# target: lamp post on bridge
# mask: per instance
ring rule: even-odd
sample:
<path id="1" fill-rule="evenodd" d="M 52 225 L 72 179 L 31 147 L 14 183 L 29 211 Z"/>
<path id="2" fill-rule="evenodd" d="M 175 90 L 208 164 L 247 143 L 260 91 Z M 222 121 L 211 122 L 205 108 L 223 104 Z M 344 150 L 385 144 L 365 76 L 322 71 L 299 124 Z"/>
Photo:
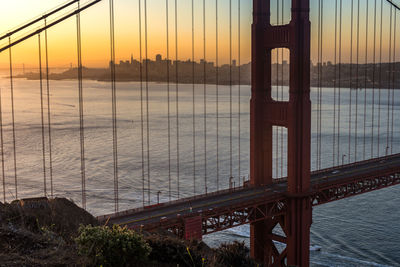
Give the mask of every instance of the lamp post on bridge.
<path id="1" fill-rule="evenodd" d="M 160 191 L 158 191 L 157 194 L 157 204 L 161 203 L 159 201 L 159 197 L 162 192 Z"/>

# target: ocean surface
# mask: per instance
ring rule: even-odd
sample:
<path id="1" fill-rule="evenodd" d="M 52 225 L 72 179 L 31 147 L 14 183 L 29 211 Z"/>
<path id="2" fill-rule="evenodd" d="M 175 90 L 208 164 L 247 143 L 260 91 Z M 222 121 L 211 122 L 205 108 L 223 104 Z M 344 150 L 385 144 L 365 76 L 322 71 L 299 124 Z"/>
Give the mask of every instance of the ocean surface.
<path id="1" fill-rule="evenodd" d="M 156 204 L 158 191 L 161 201 L 169 201 L 169 184 L 171 184 L 171 198 L 184 197 L 229 187 L 229 178 L 232 173 L 234 185 L 241 184 L 249 172 L 249 110 L 250 86 L 240 86 L 232 86 L 232 99 L 229 86 L 219 86 L 217 103 L 216 85 L 206 85 L 206 108 L 204 104 L 204 85 L 194 85 L 194 123 L 195 129 L 193 133 L 193 85 L 170 85 L 169 116 L 168 111 L 168 86 L 164 84 L 148 83 L 148 107 L 146 103 L 146 85 L 135 82 L 117 83 L 119 202 L 120 210 L 143 206 L 143 181 L 145 185 L 144 197 L 146 206 L 150 191 L 150 204 Z M 400 266 L 400 187 L 396 186 L 328 204 L 314 208 L 311 232 L 311 244 L 321 247 L 321 251 L 311 251 L 311 266 Z M 322 100 L 321 135 L 317 135 L 317 88 L 312 88 L 313 113 L 312 124 L 312 169 L 318 169 L 378 156 L 400 152 L 400 91 L 394 91 L 394 99 L 391 90 L 340 90 L 329 88 L 322 88 Z M 84 110 L 87 210 L 95 215 L 114 212 L 114 194 L 111 88 L 108 82 L 84 81 Z M 50 93 L 53 183 L 54 195 L 68 197 L 81 205 L 80 143 L 77 81 L 50 81 Z M 39 81 L 16 79 L 14 84 L 17 176 L 19 198 L 44 195 L 44 183 L 42 145 L 42 134 Z M 0 80 L 4 141 L 5 171 L 5 190 L 7 202 L 15 198 L 15 182 L 10 92 L 9 80 L 4 76 Z M 274 128 L 274 177 L 286 176 L 286 130 Z M 212 246 L 239 239 L 249 244 L 249 226 L 243 226 L 204 237 L 205 241 Z M 44 101 L 46 180 L 47 194 L 51 193 L 47 123 L 47 97 Z M 278 88 L 280 98 L 287 99 L 288 88 Z M 321 158 L 317 152 L 318 136 L 321 136 Z M 333 134 L 334 120 L 337 127 L 340 114 L 339 130 Z M 142 161 L 142 125 L 144 157 Z M 218 146 L 217 141 L 217 109 L 218 113 Z M 168 120 L 170 124 L 170 133 L 168 136 Z M 141 107 L 143 107 L 143 120 L 142 124 Z M 179 189 L 178 184 L 178 162 L 179 166 Z M 179 102 L 176 106 L 177 90 Z M 364 126 L 364 114 L 367 122 Z M 0 195 L 3 199 L 3 187 Z M 193 138 L 195 150 L 193 154 Z"/>

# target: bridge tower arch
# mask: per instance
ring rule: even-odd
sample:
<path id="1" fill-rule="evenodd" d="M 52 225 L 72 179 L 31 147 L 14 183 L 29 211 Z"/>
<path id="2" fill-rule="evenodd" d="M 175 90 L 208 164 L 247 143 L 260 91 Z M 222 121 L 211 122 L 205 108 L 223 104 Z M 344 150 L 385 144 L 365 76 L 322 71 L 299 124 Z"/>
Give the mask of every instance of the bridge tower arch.
<path id="1" fill-rule="evenodd" d="M 255 186 L 272 184 L 273 136 L 273 126 L 279 126 L 288 128 L 288 179 L 286 207 L 286 213 L 279 218 L 272 218 L 257 222 L 251 224 L 251 250 L 252 256 L 267 266 L 309 266 L 309 237 L 312 218 L 312 208 L 308 195 L 310 188 L 311 105 L 310 96 L 310 35 L 309 0 L 292 0 L 291 19 L 290 23 L 286 25 L 272 26 L 270 22 L 271 9 L 270 0 L 253 0 L 252 49 L 252 85 L 250 135 L 250 183 Z M 271 51 L 276 48 L 287 48 L 290 52 L 290 64 L 289 101 L 276 101 L 272 99 L 271 90 Z M 279 224 L 285 236 L 276 235 L 271 231 Z M 280 251 L 275 246 L 275 240 L 286 244 L 286 248 Z"/>

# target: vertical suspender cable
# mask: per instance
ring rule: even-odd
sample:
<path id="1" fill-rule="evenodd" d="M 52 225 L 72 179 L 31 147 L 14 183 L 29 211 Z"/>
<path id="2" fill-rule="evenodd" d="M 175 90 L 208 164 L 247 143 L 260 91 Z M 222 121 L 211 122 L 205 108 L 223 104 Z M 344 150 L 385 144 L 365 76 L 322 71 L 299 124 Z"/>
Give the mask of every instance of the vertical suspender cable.
<path id="1" fill-rule="evenodd" d="M 281 127 L 279 128 L 280 134 L 280 154 L 281 152 L 280 159 L 280 177 L 283 177 L 283 128 Z M 283 95 L 284 77 L 284 67 L 283 63 L 284 59 L 284 51 L 281 47 L 281 97 L 281 101 L 283 101 Z M 284 22 L 284 1 L 286 0 L 282 0 L 282 10 L 281 23 L 283 26 Z"/>
<path id="2" fill-rule="evenodd" d="M 192 11 L 191 9 L 192 15 L 192 116 L 193 114 L 192 120 L 193 124 L 192 129 L 192 133 L 193 159 L 193 184 L 194 196 L 196 193 L 196 142 L 195 133 L 196 129 L 195 122 L 196 124 L 195 117 L 195 65 L 195 50 L 194 43 L 195 39 L 194 30 L 194 0 L 192 0 Z"/>
<path id="3" fill-rule="evenodd" d="M 321 42 L 321 0 L 319 0 L 318 3 L 318 43 L 317 54 L 318 52 L 317 59 L 317 79 L 318 83 L 317 110 L 316 124 L 317 132 L 317 136 L 316 157 L 316 169 L 318 169 L 319 163 L 319 144 L 320 146 L 319 137 L 319 124 L 320 120 L 319 119 L 320 113 L 320 109 L 319 94 L 321 82 L 320 71 L 322 63 L 320 58 Z"/>
<path id="4" fill-rule="evenodd" d="M 145 169 L 144 148 L 144 122 L 143 101 L 143 66 L 142 45 L 142 19 L 141 0 L 138 0 L 139 20 L 139 52 L 140 62 L 139 66 L 140 70 L 140 91 L 141 113 L 141 144 L 142 154 L 141 152 L 142 160 L 142 197 L 143 207 L 145 204 Z"/>
<path id="5" fill-rule="evenodd" d="M 371 133 L 371 157 L 373 157 L 374 147 L 374 129 L 375 109 L 375 83 L 376 63 L 376 18 L 377 14 L 376 10 L 377 6 L 377 0 L 375 0 L 374 3 L 374 32 L 373 51 L 373 65 L 372 86 L 372 117 L 371 122 L 372 120 Z"/>
<path id="6" fill-rule="evenodd" d="M 279 178 L 279 160 L 278 162 L 279 154 L 279 131 L 278 127 L 275 127 L 275 143 L 276 141 L 275 148 L 275 168 L 276 178 Z M 276 99 L 278 102 L 279 98 L 279 53 L 280 49 L 275 49 L 276 53 Z M 280 13 L 279 2 L 281 1 L 277 0 L 277 23 L 278 25 L 280 21 L 279 18 Z"/>
<path id="7" fill-rule="evenodd" d="M 321 32 L 322 34 L 321 27 L 321 0 L 319 0 L 318 3 L 318 43 L 317 54 L 318 52 L 317 59 L 317 80 L 318 84 L 317 101 L 317 115 L 316 119 L 317 121 L 316 125 L 317 129 L 317 144 L 316 149 L 317 151 L 315 161 L 315 168 L 319 170 L 319 144 L 320 146 L 319 137 L 320 137 L 319 132 L 319 124 L 320 120 L 319 120 L 321 105 L 319 97 L 320 93 L 321 79 L 321 69 L 322 61 L 320 56 L 321 54 Z"/>
<path id="8" fill-rule="evenodd" d="M 241 28 L 240 30 L 241 24 L 241 0 L 238 0 L 238 174 L 239 182 L 240 184 L 241 168 Z"/>
<path id="9" fill-rule="evenodd" d="M 388 74 L 388 78 L 387 95 L 387 123 L 386 146 L 385 155 L 387 156 L 389 152 L 390 130 L 390 103 L 391 91 L 392 87 L 391 84 L 392 64 L 392 18 L 393 8 L 391 4 L 390 7 L 390 16 L 389 37 L 389 58 L 388 67 L 389 71 Z"/>
<path id="10" fill-rule="evenodd" d="M 322 127 L 321 125 L 322 121 L 322 108 L 321 110 L 322 104 L 322 67 L 323 61 L 322 57 L 323 41 L 323 1 L 319 0 L 318 7 L 319 11 L 318 12 L 318 54 L 317 58 L 318 64 L 317 68 L 318 74 L 317 73 L 318 78 L 317 105 L 317 121 L 316 125 L 317 129 L 317 142 L 316 151 L 317 149 L 316 158 L 316 169 L 321 169 L 321 149 L 322 143 L 321 141 L 322 137 L 321 133 Z"/>
<path id="11" fill-rule="evenodd" d="M 359 23 L 360 19 L 360 0 L 358 0 L 357 13 L 357 35 L 356 54 L 356 94 L 355 105 L 356 103 L 355 112 L 355 141 L 354 145 L 355 149 L 354 154 L 354 161 L 357 161 L 357 155 L 358 135 L 358 98 L 359 78 L 359 37 L 360 39 L 359 33 L 360 27 Z"/>
<path id="12" fill-rule="evenodd" d="M 16 148 L 16 144 L 15 123 L 15 119 L 14 98 L 14 94 L 13 77 L 12 58 L 12 54 L 11 47 L 10 45 L 9 52 L 9 60 L 10 80 L 10 87 L 11 99 L 12 119 L 12 124 L 13 144 L 13 156 L 14 170 L 15 190 L 15 198 L 18 199 L 18 190 L 17 169 L 17 165 Z M 9 44 L 11 44 L 11 40 L 9 36 Z"/>
<path id="13" fill-rule="evenodd" d="M 117 148 L 118 150 L 117 135 L 117 124 L 116 89 L 115 61 L 115 45 L 114 22 L 114 0 L 109 0 L 110 8 L 110 37 L 111 67 L 110 65 L 111 71 L 112 107 L 112 117 L 113 139 L 113 143 L 114 175 L 114 191 L 115 209 L 116 213 L 119 209 L 118 182 L 118 153 Z"/>
<path id="14" fill-rule="evenodd" d="M 203 128 L 204 134 L 204 180 L 205 192 L 207 192 L 207 117 L 207 107 L 206 103 L 207 99 L 206 88 L 207 90 L 207 86 L 206 65 L 207 67 L 206 58 L 206 0 L 203 0 L 203 79 L 204 77 L 203 86 L 203 98 L 204 102 L 203 104 L 204 108 L 203 112 L 204 130 Z"/>
<path id="15" fill-rule="evenodd" d="M 230 60 L 229 65 L 229 71 L 230 83 L 229 81 L 230 89 L 230 180 L 232 184 L 233 175 L 232 170 L 233 161 L 232 152 L 232 134 L 233 136 L 232 127 L 232 0 L 229 0 L 229 56 Z"/>
<path id="16" fill-rule="evenodd" d="M 148 64 L 149 61 L 148 56 L 148 39 L 147 12 L 147 0 L 144 0 L 144 8 L 145 30 L 145 54 L 146 62 L 145 66 L 146 92 L 146 128 L 147 150 L 147 179 L 148 201 L 149 205 L 150 203 L 151 184 L 150 177 L 150 138 L 149 111 L 149 100 L 148 71 L 149 73 Z"/>
<path id="17" fill-rule="evenodd" d="M 166 53 L 166 60 L 167 82 L 167 91 L 168 113 L 168 189 L 169 201 L 171 201 L 171 127 L 170 106 L 170 65 L 169 44 L 169 5 L 168 0 L 166 0 Z"/>
<path id="18" fill-rule="evenodd" d="M 323 5 L 324 1 L 322 0 L 321 1 L 321 21 L 320 32 L 321 30 L 320 37 L 320 57 L 321 64 L 319 78 L 320 76 L 319 93 L 319 100 L 318 100 L 320 108 L 319 109 L 319 136 L 319 152 L 318 150 L 319 160 L 318 169 L 321 169 L 322 141 L 322 76 L 323 72 L 322 74 L 323 67 L 322 69 L 323 57 L 323 17 L 324 19 L 323 10 Z"/>
<path id="19" fill-rule="evenodd" d="M 45 50 L 46 70 L 46 79 L 47 99 L 47 107 L 48 127 L 48 134 L 49 164 L 50 184 L 51 193 L 51 197 L 55 196 L 54 195 L 53 184 L 53 172 L 52 151 L 52 144 L 51 123 L 51 117 L 50 98 L 50 94 L 49 73 L 49 68 L 48 53 L 47 28 L 45 31 Z M 46 24 L 46 18 L 45 20 L 45 26 Z"/>
<path id="20" fill-rule="evenodd" d="M 378 141 L 377 155 L 379 158 L 380 154 L 380 132 L 381 124 L 380 126 L 381 118 L 381 103 L 382 75 L 382 51 L 383 35 L 382 37 L 383 29 L 382 31 L 383 25 L 383 0 L 381 0 L 381 15 L 380 20 L 381 18 L 380 27 L 380 46 L 379 51 L 380 49 L 379 56 L 379 81 L 378 100 L 378 131 L 377 135 Z"/>
<path id="21" fill-rule="evenodd" d="M 348 131 L 349 131 L 348 136 L 348 160 L 350 163 L 351 159 L 351 134 L 352 104 L 352 75 L 353 55 L 353 21 L 354 13 L 353 9 L 354 5 L 354 1 L 352 0 L 351 1 L 351 16 L 350 37 L 350 53 L 349 80 L 349 117 L 348 126 L 349 124 Z"/>
<path id="22" fill-rule="evenodd" d="M 176 60 L 175 65 L 175 70 L 176 92 L 176 127 L 177 127 L 176 131 L 177 145 L 176 143 L 177 149 L 177 183 L 178 199 L 180 196 L 180 164 L 179 143 L 179 85 L 178 64 L 178 15 L 177 0 L 175 0 L 175 56 Z"/>
<path id="23" fill-rule="evenodd" d="M 363 160 L 365 160 L 366 156 L 366 127 L 367 101 L 367 86 L 368 66 L 368 35 L 369 15 L 369 1 L 370 0 L 366 1 L 366 22 L 365 51 L 365 68 L 364 87 L 364 119 L 363 123 L 364 127 L 363 132 Z"/>
<path id="24" fill-rule="evenodd" d="M 44 118 L 43 97 L 43 80 L 42 70 L 41 49 L 41 41 L 40 34 L 38 34 L 38 46 L 39 66 L 39 74 L 40 94 L 40 98 L 41 118 L 41 125 L 42 145 L 42 158 L 43 176 L 44 196 L 47 197 L 47 190 L 46 171 L 46 167 L 45 146 L 45 137 Z"/>
<path id="25" fill-rule="evenodd" d="M 336 133 L 336 87 L 337 67 L 337 0 L 335 0 L 335 31 L 334 58 L 334 82 L 333 80 L 334 86 L 334 106 L 333 129 L 333 143 L 332 141 L 333 147 L 332 151 L 333 157 L 333 165 L 335 165 L 336 159 Z"/>
<path id="26" fill-rule="evenodd" d="M 339 82 L 338 87 L 338 113 L 337 134 L 337 161 L 339 164 L 340 152 L 340 131 L 341 103 L 341 67 L 342 61 L 341 63 L 342 49 L 342 15 L 343 11 L 342 6 L 342 0 L 340 0 L 340 8 L 339 29 L 339 57 L 338 82 Z"/>
<path id="27" fill-rule="evenodd" d="M 0 137 L 1 155 L 2 174 L 3 192 L 3 203 L 7 202 L 6 201 L 6 190 L 5 175 L 4 148 L 3 128 L 2 107 L 1 87 L 0 90 Z"/>
<path id="28" fill-rule="evenodd" d="M 393 64 L 392 87 L 392 100 L 391 107 L 392 105 L 391 116 L 391 146 L 390 144 L 391 150 L 391 154 L 393 154 L 393 138 L 394 118 L 394 109 L 395 85 L 396 64 L 396 32 L 397 16 L 397 11 L 395 8 L 394 13 L 394 27 L 393 36 Z M 1 110 L 0 112 L 1 114 Z"/>
<path id="29" fill-rule="evenodd" d="M 216 161 L 217 181 L 216 179 L 217 185 L 217 192 L 219 189 L 219 69 L 218 38 L 218 0 L 216 0 Z"/>
<path id="30" fill-rule="evenodd" d="M 80 17 L 80 13 L 77 13 L 76 17 L 77 21 L 77 47 L 78 79 L 78 83 L 79 105 L 80 131 L 80 141 L 81 175 L 82 202 L 82 206 L 86 209 L 86 185 L 85 156 L 84 133 L 83 107 L 83 99 L 82 68 L 82 64 L 81 41 L 81 32 Z M 79 7 L 79 1 L 78 4 Z"/>

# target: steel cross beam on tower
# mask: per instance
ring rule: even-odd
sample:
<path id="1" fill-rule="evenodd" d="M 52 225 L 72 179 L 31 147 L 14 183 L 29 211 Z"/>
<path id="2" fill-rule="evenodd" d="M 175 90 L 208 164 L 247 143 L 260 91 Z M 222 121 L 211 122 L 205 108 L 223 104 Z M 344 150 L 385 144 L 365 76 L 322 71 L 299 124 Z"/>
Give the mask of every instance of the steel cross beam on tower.
<path id="1" fill-rule="evenodd" d="M 274 224 L 268 219 L 251 224 L 251 254 L 257 261 L 262 261 L 267 265 L 275 265 L 287 258 L 287 265 L 308 266 L 309 262 L 309 234 L 311 222 L 312 208 L 307 199 L 310 187 L 310 158 L 311 124 L 310 77 L 310 37 L 309 0 L 292 0 L 292 16 L 291 21 L 288 25 L 272 26 L 270 22 L 270 1 L 260 0 L 253 0 L 252 51 L 252 90 L 251 107 L 250 162 L 251 184 L 255 186 L 267 185 L 272 183 L 272 158 L 273 144 L 272 126 L 288 127 L 288 207 L 285 217 L 284 231 L 287 235 L 287 248 L 278 254 L 272 239 Z M 271 56 L 272 50 L 277 48 L 286 48 L 290 50 L 290 75 L 289 102 L 274 101 L 271 96 Z"/>

